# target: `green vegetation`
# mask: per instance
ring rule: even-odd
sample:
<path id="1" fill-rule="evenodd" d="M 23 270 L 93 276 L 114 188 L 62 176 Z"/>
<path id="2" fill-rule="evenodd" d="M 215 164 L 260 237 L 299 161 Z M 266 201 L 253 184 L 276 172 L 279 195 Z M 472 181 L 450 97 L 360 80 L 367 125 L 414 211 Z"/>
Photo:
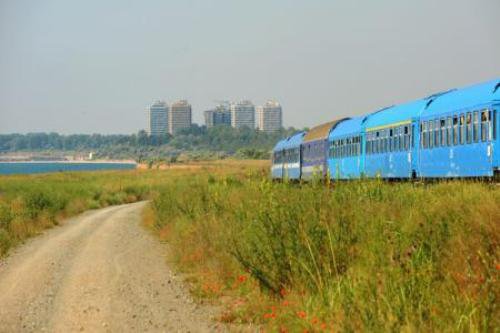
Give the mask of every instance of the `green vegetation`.
<path id="1" fill-rule="evenodd" d="M 34 152 L 58 152 L 62 151 L 81 152 L 93 151 L 95 158 L 127 159 L 131 158 L 141 161 L 154 158 L 170 159 L 175 158 L 184 151 L 192 160 L 209 159 L 216 159 L 234 155 L 238 157 L 269 159 L 269 152 L 278 140 L 295 132 L 294 127 L 275 133 L 266 133 L 247 128 L 237 129 L 225 126 L 220 126 L 208 129 L 193 124 L 193 127 L 182 131 L 174 137 L 168 136 L 158 138 L 148 136 L 145 131 L 141 131 L 136 134 L 128 135 L 60 135 L 56 133 L 37 133 L 0 135 L 0 153 L 29 151 Z M 249 150 L 253 151 L 249 156 L 245 155 Z"/>
<path id="2" fill-rule="evenodd" d="M 216 299 L 228 299 L 222 295 L 231 296 L 225 303 L 227 310 L 220 320 L 235 322 L 259 322 L 271 330 L 294 331 L 491 331 L 500 327 L 500 313 L 498 308 L 500 261 L 499 250 L 500 192 L 497 187 L 484 183 L 456 181 L 423 185 L 410 183 L 386 183 L 379 181 L 355 181 L 326 186 L 318 183 L 297 185 L 273 183 L 268 180 L 266 172 L 252 172 L 247 171 L 232 173 L 201 173 L 180 179 L 166 187 L 155 198 L 145 221 L 164 239 L 172 244 L 173 257 L 192 283 L 195 295 Z"/>
<path id="3" fill-rule="evenodd" d="M 45 229 L 60 223 L 63 218 L 83 212 L 84 210 L 131 202 L 144 199 L 150 191 L 150 184 L 154 173 L 139 175 L 138 171 L 114 172 L 76 173 L 65 173 L 41 175 L 11 176 L 0 176 L 0 257 L 6 254 L 10 248 Z"/>
<path id="4" fill-rule="evenodd" d="M 427 184 L 397 183 L 369 180 L 323 184 L 316 182 L 301 185 L 269 182 L 266 161 L 220 161 L 169 166 L 167 170 L 123 171 L 0 177 L 0 254 L 5 254 L 12 246 L 69 216 L 88 209 L 148 198 L 153 201 L 144 214 L 144 223 L 169 244 L 171 258 L 190 283 L 194 296 L 224 305 L 224 310 L 219 319 L 225 322 L 238 323 L 253 322 L 270 331 L 493 331 L 500 327 L 498 306 L 500 263 L 499 237 L 500 205 L 500 188 L 489 183 L 456 181 Z"/>

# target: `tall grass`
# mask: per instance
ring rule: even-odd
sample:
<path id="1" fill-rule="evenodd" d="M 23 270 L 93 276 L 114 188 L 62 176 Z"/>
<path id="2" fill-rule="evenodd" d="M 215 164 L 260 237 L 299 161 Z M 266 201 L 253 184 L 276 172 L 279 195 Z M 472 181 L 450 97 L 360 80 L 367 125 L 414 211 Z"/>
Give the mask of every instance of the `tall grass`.
<path id="1" fill-rule="evenodd" d="M 424 185 L 409 183 L 390 184 L 379 181 L 358 181 L 338 183 L 331 187 L 318 184 L 277 184 L 269 181 L 265 172 L 251 174 L 212 175 L 201 173 L 179 180 L 160 191 L 153 201 L 151 213 L 156 217 L 151 223 L 159 233 L 173 245 L 174 257 L 184 271 L 191 274 L 195 292 L 202 296 L 218 296 L 230 294 L 238 301 L 229 303 L 225 320 L 260 322 L 272 329 L 290 330 L 399 331 L 491 331 L 500 328 L 498 304 L 500 263 L 499 249 L 500 193 L 497 187 L 484 183 L 454 181 Z"/>
<path id="2" fill-rule="evenodd" d="M 27 238 L 37 234 L 44 229 L 57 225 L 63 218 L 77 214 L 85 210 L 141 200 L 147 196 L 151 186 L 149 181 L 151 177 L 139 177 L 143 175 L 133 171 L 114 171 L 110 172 L 70 173 L 39 175 L 11 176 L 0 176 L 0 257 L 6 254 L 10 248 L 18 244 Z"/>

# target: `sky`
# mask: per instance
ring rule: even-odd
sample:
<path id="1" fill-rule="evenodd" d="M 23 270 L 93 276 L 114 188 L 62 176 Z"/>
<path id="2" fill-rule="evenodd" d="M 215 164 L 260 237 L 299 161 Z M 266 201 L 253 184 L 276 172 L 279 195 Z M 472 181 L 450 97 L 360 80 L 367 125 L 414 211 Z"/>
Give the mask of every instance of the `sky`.
<path id="1" fill-rule="evenodd" d="M 203 111 L 212 108 L 218 100 L 251 100 L 257 105 L 274 98 L 283 105 L 284 126 L 309 127 L 341 117 L 359 115 L 387 106 L 427 96 L 433 93 L 500 77 L 500 0 L 302 0 L 161 0 L 136 1 L 118 0 L 94 0 L 78 1 L 56 0 L 0 0 L 0 133 L 29 132 L 89 133 L 134 133 L 147 127 L 147 106 L 158 98 L 170 103 L 185 98 L 193 105 L 193 121 L 203 124 Z"/>

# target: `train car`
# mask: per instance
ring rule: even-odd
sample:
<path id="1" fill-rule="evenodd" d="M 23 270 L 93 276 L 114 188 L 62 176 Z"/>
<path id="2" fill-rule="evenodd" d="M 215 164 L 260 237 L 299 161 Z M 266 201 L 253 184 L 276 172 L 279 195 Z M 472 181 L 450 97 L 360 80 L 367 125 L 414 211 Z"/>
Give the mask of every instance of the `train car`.
<path id="1" fill-rule="evenodd" d="M 478 177 L 490 177 L 499 171 L 500 164 L 499 139 L 500 79 L 451 91 L 436 98 L 424 109 L 419 120 L 420 130 L 418 165 L 418 176 L 425 178 Z"/>
<path id="2" fill-rule="evenodd" d="M 364 173 L 367 177 L 398 178 L 398 179 L 411 178 L 416 176 L 418 166 L 416 165 L 418 153 L 418 145 L 414 145 L 418 138 L 414 136 L 417 129 L 419 116 L 429 103 L 436 96 L 432 96 L 423 99 L 400 105 L 389 107 L 367 116 L 364 122 L 362 131 L 365 133 L 365 148 L 363 153 L 365 154 Z"/>
<path id="3" fill-rule="evenodd" d="M 302 157 L 301 170 L 301 178 L 305 180 L 309 180 L 315 177 L 323 179 L 326 177 L 328 168 L 327 164 L 328 142 L 328 137 L 331 131 L 342 119 L 322 124 L 315 127 L 305 134 L 301 148 Z"/>
<path id="4" fill-rule="evenodd" d="M 283 177 L 284 152 L 283 148 L 283 144 L 286 142 L 287 138 L 282 140 L 281 140 L 277 143 L 273 149 L 272 154 L 271 176 L 272 179 L 282 179 Z"/>
<path id="5" fill-rule="evenodd" d="M 328 140 L 329 145 L 328 160 L 328 166 L 331 179 L 344 179 L 359 178 L 364 170 L 364 155 L 363 140 L 364 134 L 362 131 L 362 126 L 365 116 L 361 116 L 350 119 L 347 119 L 339 123 L 330 133 Z"/>
<path id="6" fill-rule="evenodd" d="M 284 151 L 284 157 L 282 178 L 296 181 L 301 179 L 301 144 L 304 138 L 305 132 L 300 132 L 291 136 L 283 143 L 282 148 Z"/>
<path id="7" fill-rule="evenodd" d="M 302 137 L 299 151 L 300 175 L 294 172 L 292 176 L 307 180 L 317 176 L 323 179 L 329 172 L 331 179 L 344 179 L 357 178 L 362 176 L 392 179 L 472 177 L 500 177 L 500 78 L 488 82 L 460 89 L 451 90 L 408 103 L 383 109 L 364 116 L 330 122 L 315 127 Z M 282 159 L 273 160 L 273 177 L 282 178 L 285 165 L 291 169 L 297 167 L 296 156 L 287 163 Z M 284 142 L 280 142 L 275 149 L 283 151 Z"/>

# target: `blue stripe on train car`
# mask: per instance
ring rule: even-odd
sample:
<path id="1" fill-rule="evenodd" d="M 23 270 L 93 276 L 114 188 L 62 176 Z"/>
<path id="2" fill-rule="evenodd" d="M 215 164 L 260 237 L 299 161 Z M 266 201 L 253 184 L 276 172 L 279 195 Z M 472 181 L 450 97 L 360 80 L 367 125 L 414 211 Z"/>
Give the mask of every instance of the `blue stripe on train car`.
<path id="1" fill-rule="evenodd" d="M 498 162 L 498 109 L 500 101 L 500 79 L 450 92 L 435 99 L 422 114 L 420 121 L 421 133 L 419 163 L 419 176 L 427 178 L 472 177 L 492 176 L 494 172 L 494 164 Z"/>
<path id="2" fill-rule="evenodd" d="M 359 178 L 364 170 L 364 156 L 362 147 L 363 137 L 361 130 L 361 124 L 366 117 L 363 116 L 345 120 L 339 123 L 331 132 L 328 139 L 329 148 L 328 149 L 328 166 L 331 179 L 346 179 Z"/>

